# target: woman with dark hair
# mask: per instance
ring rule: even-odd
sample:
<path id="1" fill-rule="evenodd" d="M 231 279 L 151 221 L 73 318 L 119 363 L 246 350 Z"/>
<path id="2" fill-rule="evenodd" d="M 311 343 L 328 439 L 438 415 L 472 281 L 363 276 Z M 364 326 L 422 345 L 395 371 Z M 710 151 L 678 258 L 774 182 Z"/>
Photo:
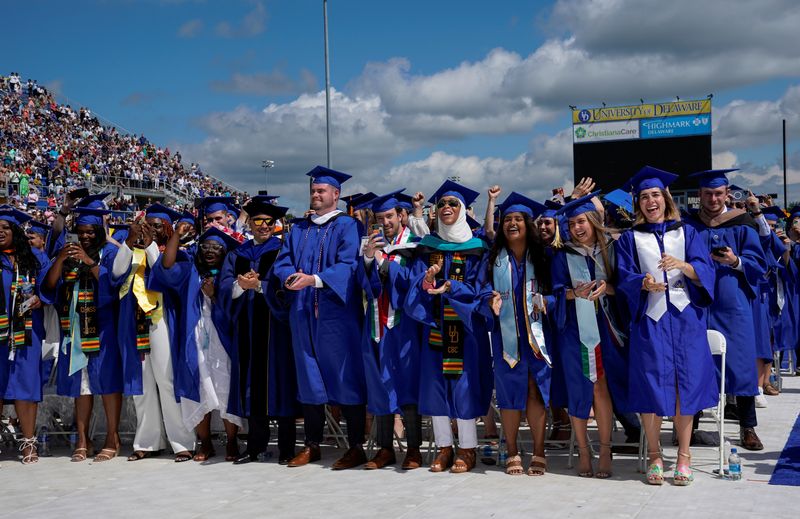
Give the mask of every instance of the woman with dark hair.
<path id="1" fill-rule="evenodd" d="M 42 365 L 42 343 L 45 336 L 42 307 L 39 295 L 40 288 L 37 282 L 45 278 L 49 264 L 48 258 L 40 251 L 32 249 L 25 233 L 20 225 L 32 218 L 28 215 L 12 208 L 1 208 L 0 213 L 0 312 L 0 407 L 4 400 L 13 400 L 23 436 L 19 447 L 24 465 L 38 462 L 36 443 L 35 426 L 38 403 L 42 400 L 42 389 L 47 377 Z"/>
<path id="2" fill-rule="evenodd" d="M 546 307 L 555 305 L 552 296 L 544 296 L 550 289 L 550 276 L 544 249 L 535 230 L 534 220 L 546 207 L 513 191 L 500 206 L 500 226 L 487 263 L 487 274 L 493 289 L 491 304 L 495 318 L 491 331 L 496 395 L 508 449 L 506 473 L 510 475 L 523 475 L 522 461 L 517 445 L 517 437 L 522 414 L 525 412 L 533 436 L 534 452 L 527 474 L 533 476 L 544 475 L 546 471 L 544 443 L 546 428 L 546 407 L 549 402 L 551 370 L 548 349 L 550 342 L 550 325 Z"/>
<path id="3" fill-rule="evenodd" d="M 107 243 L 102 218 L 109 210 L 79 207 L 75 211 L 76 217 L 75 226 L 54 260 L 42 287 L 43 300 L 56 308 L 60 319 L 64 347 L 59 348 L 57 391 L 59 395 L 75 398 L 75 419 L 78 438 L 71 458 L 72 462 L 82 462 L 94 453 L 88 435 L 94 399 L 93 395 L 101 395 L 106 417 L 106 438 L 104 446 L 94 459 L 98 462 L 107 461 L 117 456 L 121 444 L 118 432 L 122 401 L 122 367 L 115 322 L 117 318 L 117 292 L 112 286 L 109 278 L 117 247 Z"/>
<path id="4" fill-rule="evenodd" d="M 566 402 L 561 394 L 553 393 L 554 405 L 567 405 L 580 455 L 578 476 L 585 477 L 611 478 L 611 459 L 612 397 L 619 408 L 624 410 L 627 393 L 627 366 L 624 336 L 615 324 L 618 320 L 614 292 L 616 259 L 613 241 L 606 231 L 594 200 L 597 193 L 592 193 L 564 205 L 557 213 L 568 219 L 570 239 L 555 253 L 552 262 L 553 293 L 556 297 L 555 314 L 559 335 L 556 367 L 566 386 Z M 598 471 L 593 472 L 587 433 L 587 421 L 592 408 L 597 422 L 600 447 Z"/>
<path id="5" fill-rule="evenodd" d="M 226 461 L 234 461 L 238 455 L 236 436 L 243 423 L 239 397 L 237 352 L 230 331 L 230 321 L 226 313 L 227 304 L 221 301 L 218 289 L 221 269 L 227 253 L 240 245 L 237 241 L 212 225 L 199 237 L 197 251 L 193 255 L 179 249 L 185 233 L 191 232 L 191 223 L 179 221 L 160 258 L 152 272 L 158 282 L 172 290 L 183 303 L 177 315 L 177 335 L 179 355 L 178 377 L 184 390 L 179 400 L 184 427 L 195 430 L 200 440 L 200 447 L 192 458 L 196 461 L 204 461 L 215 455 L 211 437 L 211 412 L 216 409 L 220 412 L 228 439 Z"/>

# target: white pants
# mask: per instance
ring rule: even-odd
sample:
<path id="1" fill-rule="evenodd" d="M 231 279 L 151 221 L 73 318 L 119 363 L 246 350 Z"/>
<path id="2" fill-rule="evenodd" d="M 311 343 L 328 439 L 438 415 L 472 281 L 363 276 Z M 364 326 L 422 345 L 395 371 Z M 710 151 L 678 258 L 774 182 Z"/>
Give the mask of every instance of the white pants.
<path id="1" fill-rule="evenodd" d="M 142 362 L 142 372 L 143 394 L 133 397 L 137 418 L 137 424 L 133 447 L 135 451 L 152 451 L 165 449 L 168 437 L 168 441 L 174 453 L 194 450 L 195 433 L 184 426 L 180 406 L 175 400 L 172 364 L 168 330 L 166 320 L 164 319 L 150 327 L 150 343 L 151 349 Z"/>
<path id="2" fill-rule="evenodd" d="M 453 439 L 450 418 L 446 416 L 433 416 L 432 421 L 436 446 L 439 448 L 453 446 Z M 459 447 L 463 449 L 469 449 L 476 448 L 478 444 L 477 439 L 477 425 L 474 419 L 468 420 L 456 419 L 457 423 L 459 442 Z"/>

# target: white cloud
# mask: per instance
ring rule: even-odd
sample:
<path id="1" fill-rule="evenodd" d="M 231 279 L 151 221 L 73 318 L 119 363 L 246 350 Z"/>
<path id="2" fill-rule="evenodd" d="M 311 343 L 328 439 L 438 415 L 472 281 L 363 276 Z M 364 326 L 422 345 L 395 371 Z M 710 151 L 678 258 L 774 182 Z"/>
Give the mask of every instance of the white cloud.
<path id="1" fill-rule="evenodd" d="M 233 23 L 229 21 L 221 21 L 215 26 L 215 31 L 218 36 L 227 38 L 242 37 L 251 37 L 256 36 L 264 32 L 268 15 L 263 3 L 259 1 L 254 3 L 252 10 L 245 14 L 241 20 L 237 23 Z"/>
<path id="2" fill-rule="evenodd" d="M 185 38 L 192 38 L 199 35 L 201 33 L 204 26 L 204 22 L 200 19 L 191 19 L 186 22 L 179 27 L 178 32 L 178 36 Z"/>
<path id="3" fill-rule="evenodd" d="M 276 69 L 270 72 L 255 73 L 251 74 L 236 72 L 227 80 L 217 80 L 210 83 L 212 90 L 240 94 L 263 96 L 298 93 L 311 91 L 316 89 L 316 80 L 313 74 L 305 68 L 301 70 L 299 82 L 289 77 L 282 69 Z"/>
<path id="4" fill-rule="evenodd" d="M 781 141 L 782 129 L 782 120 L 786 118 L 788 127 L 798 127 L 800 123 L 800 85 L 796 85 L 789 88 L 780 99 L 752 101 L 736 100 L 714 110 L 713 118 L 714 122 L 714 137 L 713 141 L 715 149 L 736 149 L 751 148 L 768 144 L 779 145 Z"/>

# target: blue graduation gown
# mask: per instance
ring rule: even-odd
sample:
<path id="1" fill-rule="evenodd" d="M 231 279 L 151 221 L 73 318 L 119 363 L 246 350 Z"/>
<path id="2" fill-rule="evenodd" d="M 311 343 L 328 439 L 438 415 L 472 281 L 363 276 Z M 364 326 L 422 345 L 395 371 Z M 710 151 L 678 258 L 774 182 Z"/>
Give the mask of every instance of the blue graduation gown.
<path id="1" fill-rule="evenodd" d="M 99 266 L 99 279 L 95 280 L 91 275 L 97 312 L 97 322 L 99 329 L 100 351 L 86 354 L 89 362 L 86 367 L 91 394 L 98 395 L 121 393 L 123 389 L 122 361 L 118 342 L 116 322 L 118 317 L 118 292 L 111 283 L 111 269 L 119 247 L 107 243 L 102 250 Z M 81 372 L 77 372 L 70 376 L 69 371 L 71 348 L 59 347 L 57 370 L 57 391 L 59 395 L 74 398 L 80 396 Z M 44 303 L 57 305 L 63 305 L 60 299 L 63 277 L 58 280 L 54 292 L 42 291 Z M 64 339 L 64 334 L 62 329 L 62 342 Z"/>
<path id="2" fill-rule="evenodd" d="M 370 322 L 373 316 L 367 314 L 362 336 L 362 350 L 367 388 L 367 407 L 369 412 L 375 415 L 401 413 L 401 406 L 418 404 L 419 398 L 420 364 L 420 342 L 421 328 L 419 323 L 403 313 L 403 304 L 409 288 L 409 281 L 413 274 L 409 265 L 405 266 L 386 260 L 381 270 L 376 260 L 365 270 L 370 282 L 366 289 L 368 299 L 378 298 L 385 294 L 389 299 L 389 304 L 394 308 L 397 322 L 391 330 L 384 325 L 380 341 L 376 342 L 372 336 Z"/>
<path id="3" fill-rule="evenodd" d="M 529 316 L 518 315 L 516 319 L 518 348 L 520 355 L 519 361 L 512 369 L 503 357 L 504 348 L 499 319 L 493 316 L 491 328 L 491 340 L 494 370 L 494 381 L 498 408 L 502 409 L 525 410 L 527 405 L 528 385 L 529 377 L 534 380 L 545 404 L 549 405 L 552 370 L 544 360 L 536 357 L 528 341 L 528 331 L 524 320 Z M 508 256 L 512 267 L 512 283 L 516 308 L 520 312 L 524 307 L 525 292 L 524 287 L 524 263 L 519 263 L 510 251 Z M 553 311 L 555 300 L 552 296 L 545 296 L 548 314 L 538 314 L 542 320 L 546 346 L 552 345 L 551 320 L 549 316 Z"/>
<path id="4" fill-rule="evenodd" d="M 297 382 L 285 301 L 277 299 L 278 289 L 283 292 L 270 274 L 274 261 L 281 246 L 281 240 L 273 237 L 262 244 L 257 244 L 252 240 L 246 242 L 227 255 L 220 274 L 218 297 L 226 306 L 227 317 L 232 328 L 231 332 L 237 346 L 239 363 L 238 386 L 244 416 L 296 416 L 299 411 L 297 399 Z M 252 270 L 260 274 L 262 294 L 249 289 L 236 299 L 232 299 L 232 291 L 238 275 Z"/>
<path id="5" fill-rule="evenodd" d="M 699 278 L 699 286 L 685 278 L 690 303 L 682 312 L 672 305 L 667 291 L 667 312 L 656 322 L 646 314 L 648 307 L 648 293 L 641 288 L 645 276 L 641 270 L 633 231 L 626 231 L 616 243 L 618 275 L 617 294 L 628 304 L 632 318 L 629 333 L 629 379 L 628 408 L 630 412 L 655 413 L 661 416 L 674 416 L 676 409 L 676 392 L 680 399 L 680 414 L 692 415 L 701 410 L 717 405 L 719 385 L 706 334 L 706 325 L 703 310 L 711 304 L 714 292 L 715 272 L 705 247 L 692 227 L 683 226 L 685 241 L 685 261 L 693 266 Z M 664 253 L 663 236 L 665 229 L 674 227 L 674 221 L 666 224 L 645 224 L 637 226 L 635 230 L 654 234 L 658 241 L 660 252 Z"/>
<path id="6" fill-rule="evenodd" d="M 169 270 L 162 265 L 163 255 L 158 260 L 151 270 L 151 274 L 158 283 L 167 288 L 171 296 L 181 301 L 182 305 L 176 307 L 175 321 L 176 327 L 176 341 L 172 347 L 177 350 L 179 361 L 175 383 L 177 397 L 200 402 L 200 379 L 195 329 L 201 316 L 204 295 L 201 289 L 202 281 L 192 256 L 180 250 L 176 262 Z M 229 320 L 226 314 L 226 306 L 219 295 L 219 275 L 215 280 L 215 288 L 218 296 L 212 304 L 212 321 L 222 345 L 229 358 L 232 373 L 226 410 L 229 415 L 242 416 L 237 373 L 237 350 L 232 341 Z"/>
<path id="7" fill-rule="evenodd" d="M 445 376 L 442 370 L 443 352 L 432 349 L 429 343 L 430 330 L 435 326 L 433 311 L 433 296 L 421 288 L 432 250 L 418 246 L 418 253 L 412 265 L 413 272 L 404 306 L 406 314 L 423 324 L 421 339 L 419 412 L 424 415 L 441 416 L 463 419 L 473 419 L 486 414 L 489 408 L 493 385 L 490 347 L 488 343 L 488 329 L 486 320 L 491 312 L 487 303 L 491 296 L 491 291 L 488 285 L 480 283 L 480 272 L 486 268 L 483 254 L 466 254 L 464 282 L 451 281 L 451 290 L 442 295 L 442 301 L 451 305 L 464 325 L 465 334 L 463 348 L 463 373 L 458 376 Z M 442 251 L 444 258 L 442 267 L 444 279 L 449 279 L 452 265 L 453 252 Z"/>
<path id="8" fill-rule="evenodd" d="M 773 335 L 773 351 L 793 350 L 797 342 L 797 329 L 796 325 L 798 309 L 797 293 L 798 271 L 797 266 L 791 259 L 785 264 L 783 260 L 783 255 L 786 249 L 784 245 L 773 231 L 768 237 L 761 237 L 762 245 L 768 260 L 775 260 L 768 279 L 770 324 Z M 778 284 L 780 284 L 783 292 L 783 309 L 778 306 Z"/>
<path id="9" fill-rule="evenodd" d="M 713 303 L 706 311 L 707 329 L 719 330 L 726 338 L 727 345 L 725 382 L 727 395 L 752 396 L 758 394 L 758 379 L 756 367 L 756 335 L 754 328 L 752 305 L 758 294 L 758 285 L 766 270 L 766 262 L 755 225 L 750 215 L 742 214 L 714 227 L 708 227 L 700 220 L 698 215 L 690 215 L 685 222 L 696 230 L 700 240 L 709 252 L 715 247 L 728 246 L 741 261 L 741 271 L 715 261 L 716 280 Z"/>
<path id="10" fill-rule="evenodd" d="M 570 415 L 583 419 L 588 419 L 594 398 L 594 384 L 583 374 L 583 359 L 575 303 L 566 299 L 566 290 L 573 288 L 568 266 L 566 254 L 577 254 L 560 249 L 555 252 L 551 267 L 553 290 L 555 301 L 553 316 L 555 320 L 558 338 L 555 342 L 554 371 L 559 371 L 558 378 L 564 382 L 551 387 L 551 400 L 555 406 L 561 407 L 566 406 Z M 615 344 L 602 312 L 597 312 L 596 317 L 601 343 L 601 357 L 607 385 L 615 408 L 623 412 L 627 410 L 628 366 L 628 356 L 627 345 L 620 346 Z M 585 255 L 591 279 L 596 280 L 595 261 Z M 608 307 L 615 316 L 617 302 L 614 296 L 607 295 Z M 609 261 L 614 264 L 613 246 L 609 250 Z M 566 390 L 566 395 L 559 394 L 558 390 Z M 613 275 L 610 284 L 615 286 Z"/>
<path id="11" fill-rule="evenodd" d="M 291 316 L 290 320 L 300 402 L 312 405 L 331 403 L 345 405 L 357 405 L 366 403 L 366 388 L 361 350 L 361 328 L 364 317 L 361 291 L 356 275 L 360 239 L 355 219 L 340 213 L 319 226 L 307 218 L 295 224 L 284 243 L 274 265 L 274 272 L 282 287 L 290 275 L 301 269 L 303 273 L 318 275 L 324 284 L 323 288 L 307 287 L 299 291 L 285 290 Z"/>
<path id="12" fill-rule="evenodd" d="M 14 400 L 40 402 L 43 397 L 43 387 L 46 382 L 49 371 L 46 366 L 53 367 L 51 362 L 44 363 L 41 359 L 42 351 L 42 345 L 45 335 L 43 320 L 43 310 L 41 308 L 31 311 L 32 323 L 31 344 L 16 350 L 14 360 L 9 360 L 9 348 L 8 341 L 4 341 L 0 347 L 0 399 L 7 401 Z M 11 287 L 15 277 L 14 270 L 8 257 L 0 252 L 0 267 L 2 271 L 4 294 L 7 311 L 11 312 Z M 49 269 L 49 258 L 39 250 L 34 249 L 33 253 L 40 264 L 40 268 L 36 278 L 35 294 L 41 296 L 40 287 Z"/>

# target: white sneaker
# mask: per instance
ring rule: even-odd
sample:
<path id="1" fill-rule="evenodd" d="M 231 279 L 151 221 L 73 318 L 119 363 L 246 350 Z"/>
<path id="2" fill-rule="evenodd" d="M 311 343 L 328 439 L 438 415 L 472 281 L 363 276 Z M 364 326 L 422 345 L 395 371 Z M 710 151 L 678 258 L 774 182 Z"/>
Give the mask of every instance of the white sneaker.
<path id="1" fill-rule="evenodd" d="M 758 408 L 766 408 L 767 406 L 767 400 L 764 394 L 763 393 L 763 388 L 759 387 L 758 389 L 759 393 L 755 398 L 755 407 Z"/>

